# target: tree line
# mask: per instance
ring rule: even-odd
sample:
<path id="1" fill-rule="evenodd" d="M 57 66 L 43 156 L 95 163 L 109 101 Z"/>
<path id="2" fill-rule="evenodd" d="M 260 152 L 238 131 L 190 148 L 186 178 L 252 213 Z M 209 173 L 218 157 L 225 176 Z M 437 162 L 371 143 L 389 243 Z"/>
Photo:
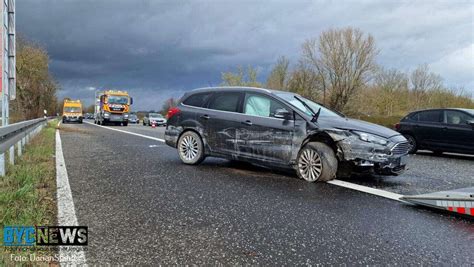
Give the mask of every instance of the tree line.
<path id="1" fill-rule="evenodd" d="M 17 95 L 15 100 L 10 101 L 10 122 L 14 122 L 38 118 L 44 115 L 43 111 L 47 110 L 49 114 L 55 114 L 57 110 L 58 101 L 55 93 L 59 90 L 59 86 L 52 76 L 49 70 L 49 57 L 47 51 L 41 46 L 23 38 L 18 38 L 16 50 L 16 81 Z"/>
<path id="2" fill-rule="evenodd" d="M 290 60 L 284 56 L 279 57 L 270 72 L 265 83 L 259 82 L 257 68 L 250 66 L 246 67 L 238 66 L 236 72 L 222 72 L 222 85 L 229 86 L 252 86 L 289 91 L 297 93 L 347 115 L 374 121 L 383 124 L 390 124 L 411 111 L 426 108 L 436 108 L 453 107 L 474 108 L 473 98 L 462 88 L 449 88 L 444 85 L 442 77 L 430 70 L 427 64 L 420 65 L 414 70 L 407 72 L 392 68 L 388 69 L 376 63 L 376 58 L 380 51 L 376 46 L 373 36 L 365 33 L 358 29 L 349 27 L 340 29 L 332 29 L 322 32 L 318 38 L 308 39 L 302 44 L 300 58 L 290 68 Z"/>

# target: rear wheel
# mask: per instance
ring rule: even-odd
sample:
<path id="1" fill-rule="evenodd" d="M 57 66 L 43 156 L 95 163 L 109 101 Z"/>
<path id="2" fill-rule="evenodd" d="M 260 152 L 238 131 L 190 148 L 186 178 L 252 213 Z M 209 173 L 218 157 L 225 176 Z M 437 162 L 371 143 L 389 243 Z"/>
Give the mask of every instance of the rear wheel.
<path id="1" fill-rule="evenodd" d="M 417 144 L 416 140 L 413 135 L 408 134 L 404 134 L 404 137 L 407 139 L 410 144 L 410 148 L 408 153 L 411 154 L 412 154 L 416 153 L 417 149 Z"/>
<path id="2" fill-rule="evenodd" d="M 205 157 L 204 152 L 204 148 L 202 140 L 197 133 L 190 131 L 186 131 L 188 132 L 183 133 L 179 139 L 177 149 L 178 147 L 178 152 L 179 156 L 183 163 L 187 164 L 192 165 L 198 164 L 203 161 Z"/>
<path id="3" fill-rule="evenodd" d="M 299 178 L 303 179 L 309 182 L 322 181 L 327 181 L 331 180 L 335 178 L 338 167 L 338 162 L 335 155 L 333 149 L 326 144 L 321 142 L 310 142 L 303 147 L 298 154 L 296 171 Z"/>
<path id="4" fill-rule="evenodd" d="M 123 126 L 128 126 L 128 122 L 123 122 Z"/>

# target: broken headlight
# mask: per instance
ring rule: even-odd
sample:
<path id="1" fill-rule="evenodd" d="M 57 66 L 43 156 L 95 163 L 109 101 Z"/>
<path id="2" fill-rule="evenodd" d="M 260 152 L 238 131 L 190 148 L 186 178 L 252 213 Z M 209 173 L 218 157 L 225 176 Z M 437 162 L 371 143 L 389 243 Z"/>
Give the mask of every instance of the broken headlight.
<path id="1" fill-rule="evenodd" d="M 363 132 L 355 131 L 351 131 L 358 136 L 360 140 L 371 143 L 382 145 L 384 146 L 388 144 L 389 142 L 387 139 L 371 134 Z"/>

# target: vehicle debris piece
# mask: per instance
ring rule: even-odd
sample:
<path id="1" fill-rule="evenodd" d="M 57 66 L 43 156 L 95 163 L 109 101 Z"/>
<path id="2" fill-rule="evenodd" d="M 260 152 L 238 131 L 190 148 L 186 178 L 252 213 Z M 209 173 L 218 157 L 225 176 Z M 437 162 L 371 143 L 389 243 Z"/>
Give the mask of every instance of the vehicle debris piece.
<path id="1" fill-rule="evenodd" d="M 448 211 L 455 212 L 460 214 L 467 215 L 474 217 L 474 187 L 468 187 L 470 188 L 465 188 L 446 191 L 437 192 L 418 195 L 410 196 L 403 196 L 401 199 L 414 204 L 421 205 Z"/>

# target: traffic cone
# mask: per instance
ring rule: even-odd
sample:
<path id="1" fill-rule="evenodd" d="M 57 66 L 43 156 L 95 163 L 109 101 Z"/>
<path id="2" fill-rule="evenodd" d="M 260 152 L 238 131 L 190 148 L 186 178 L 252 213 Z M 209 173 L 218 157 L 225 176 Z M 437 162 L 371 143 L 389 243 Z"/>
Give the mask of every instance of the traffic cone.
<path id="1" fill-rule="evenodd" d="M 156 125 L 154 121 L 152 121 L 152 128 L 156 128 Z"/>

